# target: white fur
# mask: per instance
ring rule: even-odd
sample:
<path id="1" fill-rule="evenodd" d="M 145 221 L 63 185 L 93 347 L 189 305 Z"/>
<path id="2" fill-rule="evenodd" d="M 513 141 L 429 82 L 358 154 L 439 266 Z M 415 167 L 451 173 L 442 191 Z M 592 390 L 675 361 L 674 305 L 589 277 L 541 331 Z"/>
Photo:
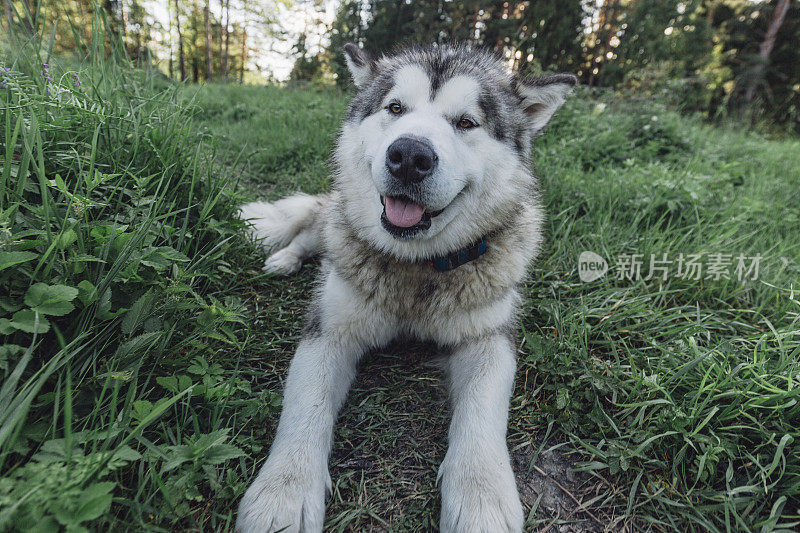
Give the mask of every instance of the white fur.
<path id="1" fill-rule="evenodd" d="M 308 194 L 299 193 L 271 203 L 265 202 L 254 202 L 245 204 L 240 207 L 240 218 L 250 221 L 255 235 L 267 249 L 286 246 L 300 231 L 307 222 L 310 214 L 319 208 L 319 202 L 317 198 Z"/>
<path id="2" fill-rule="evenodd" d="M 405 259 L 414 260 L 445 254 L 456 248 L 467 245 L 478 235 L 486 232 L 480 227 L 492 216 L 476 217 L 475 213 L 491 213 L 512 201 L 518 193 L 519 185 L 532 181 L 528 168 L 522 165 L 509 146 L 495 139 L 481 127 L 458 132 L 452 123 L 465 113 L 475 115 L 479 121 L 483 119 L 477 104 L 478 92 L 475 81 L 460 75 L 444 85 L 434 100 L 430 101 L 430 82 L 418 66 L 406 66 L 395 74 L 397 86 L 384 99 L 385 104 L 399 98 L 408 111 L 398 118 L 382 111 L 356 123 L 345 123 L 337 148 L 337 158 L 350 175 L 342 184 L 342 193 L 348 205 L 346 213 L 359 235 L 380 250 Z M 380 196 L 385 194 L 389 178 L 385 165 L 386 148 L 396 139 L 405 134 L 424 136 L 433 144 L 439 158 L 438 170 L 424 182 L 429 194 L 431 210 L 446 208 L 442 214 L 434 218 L 430 229 L 411 240 L 396 240 L 384 230 L 380 222 L 382 208 Z M 370 176 L 369 181 L 359 176 Z"/>
<path id="3" fill-rule="evenodd" d="M 456 119 L 466 113 L 477 117 L 481 117 L 481 110 L 478 104 L 481 88 L 475 79 L 470 77 L 461 75 L 448 80 L 438 91 L 435 98 L 434 103 L 438 105 L 444 115 Z"/>
<path id="4" fill-rule="evenodd" d="M 419 321 L 405 325 L 410 333 L 419 338 L 435 340 L 438 344 L 447 346 L 460 344 L 464 339 L 464 331 L 480 332 L 495 330 L 510 322 L 513 318 L 519 301 L 519 296 L 515 291 L 511 291 L 503 298 L 484 306 L 473 309 L 470 313 L 447 316 L 440 316 L 434 321 Z"/>
<path id="5" fill-rule="evenodd" d="M 253 233 L 267 251 L 278 249 L 264 264 L 264 271 L 286 275 L 295 273 L 301 268 L 303 260 L 314 255 L 320 251 L 322 245 L 320 233 L 308 225 L 310 217 L 322 208 L 319 198 L 301 193 L 271 203 L 265 202 L 254 202 L 242 205 L 240 209 L 240 218 L 251 222 Z"/>
<path id="6" fill-rule="evenodd" d="M 345 57 L 347 65 L 352 77 L 354 85 L 360 88 L 364 87 L 370 80 L 372 75 L 368 64 L 358 64 L 346 53 Z"/>
<path id="7" fill-rule="evenodd" d="M 355 373 L 358 358 L 371 347 L 383 345 L 399 333 L 421 327 L 395 321 L 331 271 L 320 290 L 320 303 L 325 331 L 320 337 L 302 340 L 291 363 L 284 394 L 283 409 L 269 457 L 241 502 L 236 528 L 239 532 L 263 532 L 267 531 L 322 532 L 326 488 L 331 490 L 327 462 L 336 414 L 344 400 Z M 515 369 L 514 350 L 507 338 L 496 335 L 459 343 L 447 365 L 453 404 L 453 417 L 449 433 L 449 448 L 438 477 L 442 492 L 442 532 L 521 532 L 523 516 L 505 442 L 508 409 Z M 517 295 L 511 294 L 508 299 L 460 317 L 459 331 L 469 328 L 482 331 L 509 319 Z M 443 345 L 455 340 L 441 323 L 431 337 Z"/>
<path id="8" fill-rule="evenodd" d="M 453 416 L 449 432 L 449 448 L 437 475 L 442 495 L 441 532 L 514 532 L 522 530 L 524 518 L 505 440 L 510 396 L 512 392 L 516 363 L 514 350 L 508 339 L 494 336 L 459 346 L 448 361 L 448 367 L 453 405 Z"/>
<path id="9" fill-rule="evenodd" d="M 320 233 L 312 228 L 308 228 L 301 231 L 295 236 L 287 246 L 274 253 L 267 259 L 263 268 L 265 271 L 283 275 L 289 275 L 299 271 L 304 260 L 317 254 L 322 245 Z"/>
<path id="10" fill-rule="evenodd" d="M 530 113 L 531 121 L 531 127 L 535 133 L 544 128 L 558 109 L 565 101 L 566 97 L 572 89 L 573 85 L 565 83 L 555 83 L 543 86 L 532 85 L 530 86 L 522 84 L 518 90 L 523 97 L 523 106 L 527 107 L 537 105 L 537 111 Z"/>

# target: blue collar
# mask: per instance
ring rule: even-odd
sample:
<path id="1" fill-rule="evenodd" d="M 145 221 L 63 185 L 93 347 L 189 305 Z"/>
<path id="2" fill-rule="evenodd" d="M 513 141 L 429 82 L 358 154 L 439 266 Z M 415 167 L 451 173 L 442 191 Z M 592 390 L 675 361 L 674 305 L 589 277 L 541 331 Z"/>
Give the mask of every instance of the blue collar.
<path id="1" fill-rule="evenodd" d="M 485 237 L 471 245 L 442 257 L 430 258 L 426 263 L 439 272 L 449 271 L 478 258 L 487 251 L 486 237 Z"/>

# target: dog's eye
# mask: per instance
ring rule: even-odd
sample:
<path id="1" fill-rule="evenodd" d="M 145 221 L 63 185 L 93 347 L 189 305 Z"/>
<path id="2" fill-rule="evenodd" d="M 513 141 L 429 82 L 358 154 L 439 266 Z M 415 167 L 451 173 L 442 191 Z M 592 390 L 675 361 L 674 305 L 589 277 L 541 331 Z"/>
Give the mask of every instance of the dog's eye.
<path id="1" fill-rule="evenodd" d="M 457 123 L 457 127 L 460 129 L 471 129 L 477 127 L 476 123 L 470 119 L 466 117 L 462 117 Z"/>
<path id="2" fill-rule="evenodd" d="M 392 114 L 397 115 L 401 114 L 403 110 L 403 108 L 401 104 L 396 102 L 393 102 L 388 105 L 386 109 Z"/>

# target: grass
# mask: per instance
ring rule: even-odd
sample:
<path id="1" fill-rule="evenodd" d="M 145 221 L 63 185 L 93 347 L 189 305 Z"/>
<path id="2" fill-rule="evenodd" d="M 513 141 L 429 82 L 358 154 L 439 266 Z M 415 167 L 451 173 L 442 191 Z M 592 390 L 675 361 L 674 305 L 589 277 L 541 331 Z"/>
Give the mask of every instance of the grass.
<path id="1" fill-rule="evenodd" d="M 203 130 L 213 134 L 221 162 L 235 165 L 237 172 L 245 176 L 245 183 L 263 192 L 267 186 L 273 198 L 298 190 L 309 192 L 321 192 L 327 187 L 329 172 L 328 161 L 331 149 L 347 100 L 346 95 L 340 92 L 310 88 L 286 88 L 274 86 L 261 87 L 212 84 L 187 88 L 185 98 L 193 105 L 196 121 Z"/>
<path id="2" fill-rule="evenodd" d="M 276 87 L 202 86 L 179 90 L 157 76 L 94 60 L 77 67 L 51 65 L 51 81 L 41 74 L 42 48 L 2 59 L 13 70 L 0 94 L 0 247 L 0 343 L 0 530 L 80 529 L 231 530 L 236 503 L 265 456 L 277 422 L 282 380 L 297 342 L 316 265 L 287 280 L 260 273 L 261 252 L 246 239 L 234 207 L 246 197 L 277 197 L 294 190 L 316 193 L 328 187 L 327 161 L 348 97 L 338 92 Z M 716 531 L 793 530 L 800 524 L 800 456 L 796 453 L 799 428 L 800 319 L 796 286 L 799 270 L 800 143 L 729 129 L 715 129 L 647 102 L 579 91 L 536 144 L 535 159 L 547 209 L 547 243 L 526 285 L 516 388 L 508 437 L 531 530 L 568 524 L 593 528 Z M 436 528 L 439 506 L 435 471 L 444 455 L 448 417 L 441 373 L 428 363 L 434 348 L 402 345 L 367 357 L 337 426 L 331 463 L 334 492 L 328 503 L 328 529 L 355 532 L 372 528 L 404 531 Z M 762 255 L 759 279 L 617 279 L 616 258 L 628 253 L 676 259 L 681 254 Z M 594 251 L 611 263 L 608 275 L 588 284 L 578 280 L 577 257 L 584 250 Z"/>

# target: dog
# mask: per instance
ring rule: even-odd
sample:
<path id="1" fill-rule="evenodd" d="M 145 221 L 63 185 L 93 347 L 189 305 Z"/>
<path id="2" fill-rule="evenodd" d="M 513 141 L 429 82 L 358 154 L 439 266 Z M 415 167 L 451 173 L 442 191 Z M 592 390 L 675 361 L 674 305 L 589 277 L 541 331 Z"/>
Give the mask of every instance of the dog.
<path id="1" fill-rule="evenodd" d="M 270 454 L 240 503 L 236 526 L 237 532 L 322 532 L 326 495 L 332 487 L 327 464 L 337 412 L 344 402 L 361 356 L 396 339 L 414 338 L 433 342 L 445 357 L 452 411 L 447 452 L 437 474 L 442 504 L 439 527 L 444 532 L 521 532 L 524 518 L 506 442 L 509 403 L 516 369 L 516 321 L 520 300 L 519 287 L 543 240 L 543 214 L 530 161 L 531 144 L 566 98 L 578 79 L 566 73 L 523 79 L 508 72 L 504 61 L 491 53 L 461 45 L 410 48 L 374 59 L 353 43 L 344 46 L 346 62 L 357 91 L 350 104 L 335 148 L 333 192 L 320 196 L 297 195 L 271 203 L 255 202 L 241 207 L 241 217 L 252 221 L 254 232 L 273 253 L 264 264 L 267 272 L 294 274 L 308 257 L 322 254 L 318 284 L 285 385 L 283 408 Z"/>

